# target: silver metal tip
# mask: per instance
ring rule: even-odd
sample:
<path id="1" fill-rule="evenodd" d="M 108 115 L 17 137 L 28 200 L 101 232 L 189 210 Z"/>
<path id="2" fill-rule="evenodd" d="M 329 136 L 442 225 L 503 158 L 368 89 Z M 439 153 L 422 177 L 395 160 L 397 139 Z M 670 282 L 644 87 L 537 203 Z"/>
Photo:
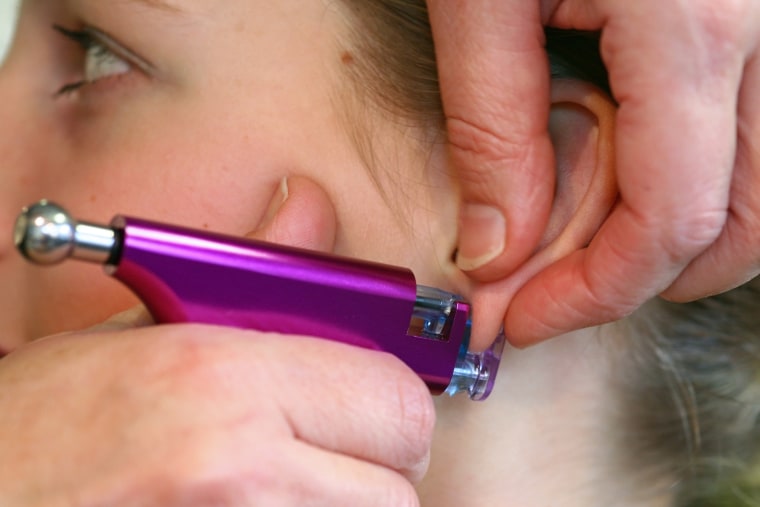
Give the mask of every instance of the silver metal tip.
<path id="1" fill-rule="evenodd" d="M 46 200 L 42 200 L 37 203 L 23 209 L 16 222 L 14 233 L 14 242 L 19 251 L 29 260 L 38 264 L 54 264 L 62 261 L 71 256 L 75 245 L 75 234 L 76 222 L 63 207 Z"/>

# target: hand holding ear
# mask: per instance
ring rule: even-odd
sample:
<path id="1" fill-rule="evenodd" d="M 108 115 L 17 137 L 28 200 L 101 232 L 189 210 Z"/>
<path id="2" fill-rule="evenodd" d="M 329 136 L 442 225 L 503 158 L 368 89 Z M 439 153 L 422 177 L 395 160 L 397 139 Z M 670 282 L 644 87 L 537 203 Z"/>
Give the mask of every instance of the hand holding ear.
<path id="1" fill-rule="evenodd" d="M 551 152 L 546 127 L 549 86 L 541 25 L 602 31 L 602 55 L 609 70 L 612 91 L 619 104 L 614 142 L 620 201 L 587 247 L 536 273 L 517 292 L 504 319 L 506 333 L 517 343 L 528 344 L 563 332 L 621 318 L 658 293 L 676 301 L 698 298 L 738 286 L 760 272 L 760 92 L 760 1 L 716 2 L 665 2 L 654 0 L 522 0 L 466 2 L 428 0 L 439 62 L 442 91 L 453 160 L 458 169 L 463 192 L 459 265 L 479 281 L 492 282 L 508 277 L 531 256 L 547 224 L 554 187 Z M 497 308 L 498 291 L 490 290 L 481 297 Z"/>
<path id="2" fill-rule="evenodd" d="M 426 471 L 434 414 L 428 389 L 414 373 L 392 356 L 324 340 L 193 324 L 149 326 L 144 312 L 136 308 L 86 332 L 62 334 L 27 344 L 0 360 L 0 471 L 0 503 L 23 507 L 68 503 L 78 505 L 150 505 L 177 506 L 240 505 L 393 507 L 419 504 L 411 483 Z M 332 207 L 322 189 L 310 181 L 293 177 L 275 193 L 269 215 L 253 235 L 264 240 L 283 240 L 293 245 L 331 248 L 335 227 Z"/>

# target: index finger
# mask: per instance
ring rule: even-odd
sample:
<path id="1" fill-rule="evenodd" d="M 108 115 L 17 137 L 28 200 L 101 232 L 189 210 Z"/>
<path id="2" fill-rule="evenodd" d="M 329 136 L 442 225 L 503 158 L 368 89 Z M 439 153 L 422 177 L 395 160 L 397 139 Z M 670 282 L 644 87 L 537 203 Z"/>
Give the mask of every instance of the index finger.
<path id="1" fill-rule="evenodd" d="M 525 260 L 538 243 L 547 221 L 554 189 L 553 152 L 548 136 L 549 76 L 539 2 L 520 0 L 428 0 L 439 73 L 451 159 L 455 167 L 462 192 L 462 208 L 460 212 L 460 236 L 457 264 L 478 280 L 500 279 Z"/>

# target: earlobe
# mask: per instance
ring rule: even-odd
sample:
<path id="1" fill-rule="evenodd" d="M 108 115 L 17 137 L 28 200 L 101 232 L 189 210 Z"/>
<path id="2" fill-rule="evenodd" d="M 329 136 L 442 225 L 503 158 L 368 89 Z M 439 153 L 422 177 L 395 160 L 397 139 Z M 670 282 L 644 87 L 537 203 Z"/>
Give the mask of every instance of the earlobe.
<path id="1" fill-rule="evenodd" d="M 501 323 L 500 319 L 516 291 L 532 277 L 551 264 L 587 246 L 611 211 L 617 199 L 617 189 L 614 166 L 614 136 L 615 104 L 605 93 L 589 83 L 571 79 L 559 79 L 552 82 L 552 107 L 550 115 L 550 133 L 555 151 L 557 173 L 555 195 L 550 219 L 539 246 L 531 257 L 505 280 L 475 286 L 471 297 L 476 309 L 473 333 L 473 345 L 478 348 L 487 346 L 489 337 L 494 335 Z"/>

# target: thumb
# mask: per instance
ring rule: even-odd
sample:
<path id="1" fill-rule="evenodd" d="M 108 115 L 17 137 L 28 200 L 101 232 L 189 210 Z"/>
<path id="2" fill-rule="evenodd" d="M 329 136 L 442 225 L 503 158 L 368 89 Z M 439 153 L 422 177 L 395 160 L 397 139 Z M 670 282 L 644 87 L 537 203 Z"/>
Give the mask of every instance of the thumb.
<path id="1" fill-rule="evenodd" d="M 457 266 L 479 281 L 491 281 L 504 278 L 526 259 L 537 245 L 547 223 L 554 190 L 553 152 L 548 134 L 549 80 L 539 2 L 520 0 L 487 0 L 476 2 L 437 0 L 428 0 L 439 73 L 451 159 L 461 188 L 461 201 Z"/>
<path id="2" fill-rule="evenodd" d="M 253 239 L 313 250 L 332 252 L 334 246 L 336 230 L 336 217 L 334 208 L 328 195 L 318 184 L 307 178 L 299 176 L 284 177 L 271 199 L 268 210 L 259 226 L 245 236 Z"/>

